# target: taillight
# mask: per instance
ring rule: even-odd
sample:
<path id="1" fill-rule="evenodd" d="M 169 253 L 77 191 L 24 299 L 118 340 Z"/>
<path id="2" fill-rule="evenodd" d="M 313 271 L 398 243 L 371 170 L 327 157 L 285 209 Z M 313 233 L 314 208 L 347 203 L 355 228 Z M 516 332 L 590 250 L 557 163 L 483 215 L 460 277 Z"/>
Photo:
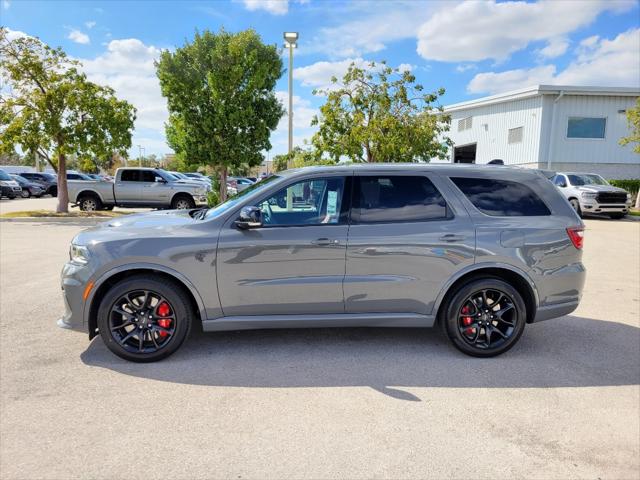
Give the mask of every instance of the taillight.
<path id="1" fill-rule="evenodd" d="M 582 249 L 583 245 L 584 235 L 584 227 L 570 227 L 566 229 L 567 233 L 573 244 L 576 249 Z"/>

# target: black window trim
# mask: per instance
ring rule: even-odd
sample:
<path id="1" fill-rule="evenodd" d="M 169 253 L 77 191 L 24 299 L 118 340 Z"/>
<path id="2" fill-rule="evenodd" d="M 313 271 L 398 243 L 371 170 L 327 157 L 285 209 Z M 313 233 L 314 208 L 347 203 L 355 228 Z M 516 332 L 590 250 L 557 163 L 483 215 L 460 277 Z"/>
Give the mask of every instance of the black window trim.
<path id="1" fill-rule="evenodd" d="M 398 224 L 427 223 L 441 221 L 450 221 L 456 218 L 452 207 L 446 196 L 433 180 L 432 176 L 424 172 L 409 172 L 387 171 L 381 171 L 379 172 L 363 172 L 354 176 L 351 198 L 350 219 L 350 225 L 379 225 Z M 424 177 L 428 179 L 436 190 L 441 195 L 445 202 L 445 217 L 421 219 L 401 220 L 367 221 L 360 221 L 360 209 L 353 208 L 353 200 L 357 189 L 359 192 L 359 179 L 362 177 L 390 177 L 388 176 L 408 177 L 406 176 Z M 355 187 L 358 182 L 358 188 Z"/>
<path id="2" fill-rule="evenodd" d="M 519 218 L 525 218 L 548 217 L 554 215 L 554 211 L 545 200 L 532 189 L 525 184 L 521 182 L 513 180 L 507 180 L 499 178 L 495 178 L 480 176 L 467 176 L 463 177 L 459 176 L 448 175 L 447 178 L 460 194 L 467 203 L 478 213 L 487 218 L 506 218 L 510 219 Z M 461 189 L 457 186 L 453 180 L 453 178 L 466 178 L 486 180 L 498 180 L 516 183 L 521 183 L 531 190 L 545 206 L 550 213 L 547 215 L 531 215 L 527 216 L 519 215 L 492 215 L 485 213 L 478 208 L 473 203 Z"/>
<path id="3" fill-rule="evenodd" d="M 279 186 L 277 190 L 268 193 L 255 202 L 243 206 L 258 206 L 263 202 L 281 190 L 287 188 L 300 182 L 333 178 L 344 178 L 344 189 L 339 221 L 335 223 L 305 224 L 277 225 L 263 225 L 256 229 L 260 229 L 312 227 L 349 226 L 353 185 L 353 173 L 346 173 L 335 175 L 320 174 L 302 178 L 298 177 L 289 182 Z M 235 215 L 236 218 L 242 208 L 242 206 Z"/>

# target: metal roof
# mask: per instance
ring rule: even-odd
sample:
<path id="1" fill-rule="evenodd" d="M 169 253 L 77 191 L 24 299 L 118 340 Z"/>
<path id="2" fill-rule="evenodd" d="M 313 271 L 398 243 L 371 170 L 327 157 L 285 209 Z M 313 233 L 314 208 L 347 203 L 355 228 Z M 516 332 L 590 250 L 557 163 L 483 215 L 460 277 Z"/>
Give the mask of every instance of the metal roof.
<path id="1" fill-rule="evenodd" d="M 562 91 L 564 95 L 606 96 L 640 96 L 640 87 L 621 87 L 587 86 L 547 85 L 536 85 L 521 89 L 506 92 L 490 96 L 464 102 L 449 105 L 444 107 L 445 112 L 449 112 L 518 100 L 535 96 L 544 95 L 559 95 Z"/>

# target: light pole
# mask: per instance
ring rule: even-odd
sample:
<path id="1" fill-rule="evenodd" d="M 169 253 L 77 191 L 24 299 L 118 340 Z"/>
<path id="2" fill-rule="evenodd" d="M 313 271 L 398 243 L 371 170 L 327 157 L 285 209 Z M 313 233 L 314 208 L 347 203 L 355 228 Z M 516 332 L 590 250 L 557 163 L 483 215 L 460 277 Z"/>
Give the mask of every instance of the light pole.
<path id="1" fill-rule="evenodd" d="M 138 145 L 139 151 L 139 167 L 142 167 L 142 153 L 144 149 L 141 145 Z"/>
<path id="2" fill-rule="evenodd" d="M 293 80 L 293 49 L 297 47 L 297 41 L 299 37 L 298 32 L 284 32 L 285 48 L 289 48 L 289 68 L 288 83 L 289 97 L 288 120 L 288 143 L 289 163 L 291 160 L 291 155 L 293 148 Z"/>

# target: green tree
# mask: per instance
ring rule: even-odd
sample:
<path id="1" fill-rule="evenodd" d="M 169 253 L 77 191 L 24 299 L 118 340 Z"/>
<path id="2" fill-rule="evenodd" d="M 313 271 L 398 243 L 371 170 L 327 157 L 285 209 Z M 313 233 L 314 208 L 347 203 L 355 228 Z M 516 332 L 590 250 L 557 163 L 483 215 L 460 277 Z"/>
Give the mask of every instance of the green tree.
<path id="1" fill-rule="evenodd" d="M 619 142 L 621 145 L 634 144 L 633 149 L 634 152 L 640 154 L 640 97 L 638 97 L 636 101 L 636 106 L 627 110 L 626 112 L 627 122 L 631 133 L 627 137 L 623 137 Z"/>
<path id="2" fill-rule="evenodd" d="M 275 155 L 273 159 L 273 167 L 274 171 L 280 171 L 285 170 L 288 168 L 300 168 L 309 166 L 324 165 L 334 165 L 336 162 L 331 158 L 325 158 L 321 157 L 320 153 L 312 149 L 304 149 L 296 145 L 291 153 Z"/>
<path id="3" fill-rule="evenodd" d="M 0 74 L 8 88 L 2 93 L 0 103 L 0 152 L 13 151 L 17 146 L 23 151 L 36 152 L 48 162 L 58 174 L 58 212 L 68 212 L 68 196 L 66 176 L 68 156 L 105 158 L 116 153 L 123 153 L 131 146 L 131 132 L 135 118 L 135 109 L 128 102 L 117 100 L 112 89 L 89 82 L 84 74 L 78 71 L 79 63 L 68 58 L 60 48 L 54 49 L 35 38 L 27 37 L 9 40 L 6 28 L 0 28 Z"/>
<path id="4" fill-rule="evenodd" d="M 170 115 L 166 130 L 168 143 L 176 153 L 176 157 L 186 166 L 209 166 L 219 173 L 220 201 L 226 200 L 226 180 L 229 170 L 259 165 L 263 160 L 262 151 L 271 149 L 269 138 L 284 112 L 274 93 L 276 82 L 283 72 L 281 60 L 276 47 L 263 44 L 258 34 L 252 29 L 233 34 L 222 30 L 217 33 L 206 31 L 196 34 L 194 39 L 173 52 L 164 51 L 156 65 L 163 95 L 167 98 Z"/>
<path id="5" fill-rule="evenodd" d="M 442 107 L 434 105 L 445 92 L 442 88 L 434 92 L 424 94 L 422 85 L 416 83 L 416 79 L 412 72 L 389 68 L 384 61 L 378 64 L 371 62 L 363 69 L 352 63 L 340 83 L 334 76 L 331 88 L 314 92 L 326 95 L 327 101 L 320 109 L 320 115 L 313 118 L 312 125 L 318 125 L 319 129 L 312 139 L 312 143 L 317 150 L 335 161 L 345 157 L 355 162 L 402 162 L 429 161 L 432 157 L 444 158 L 451 143 L 443 134 L 449 130 L 450 117 L 442 113 Z"/>

